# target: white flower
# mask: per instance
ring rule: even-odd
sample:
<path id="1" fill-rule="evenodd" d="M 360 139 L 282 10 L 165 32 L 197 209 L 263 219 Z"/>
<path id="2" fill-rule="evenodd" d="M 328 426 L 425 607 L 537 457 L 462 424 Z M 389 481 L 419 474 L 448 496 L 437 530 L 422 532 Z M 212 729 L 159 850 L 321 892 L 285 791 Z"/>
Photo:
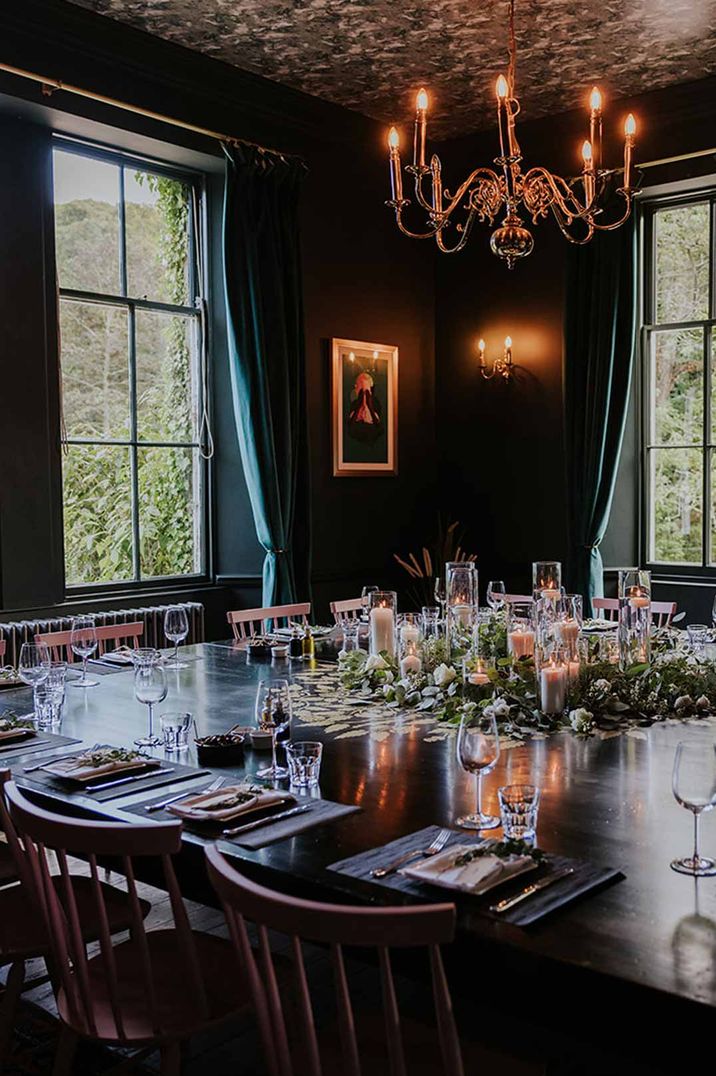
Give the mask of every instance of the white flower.
<path id="1" fill-rule="evenodd" d="M 595 681 L 593 685 L 594 689 L 604 692 L 609 692 L 611 688 L 610 682 L 606 679 L 602 678 Z"/>
<path id="2" fill-rule="evenodd" d="M 384 683 L 387 684 L 392 684 L 394 680 L 394 675 L 392 671 L 388 670 L 385 674 Z"/>
<path id="3" fill-rule="evenodd" d="M 699 709 L 710 709 L 711 705 L 709 698 L 705 695 L 701 695 L 696 701 L 696 707 Z"/>
<path id="4" fill-rule="evenodd" d="M 677 711 L 690 708 L 694 706 L 693 698 L 689 695 L 684 695 L 679 697 L 675 700 L 674 707 Z"/>
<path id="5" fill-rule="evenodd" d="M 447 687 L 457 676 L 456 669 L 443 663 L 436 667 L 433 673 L 433 680 L 435 685 L 440 688 Z"/>
<path id="6" fill-rule="evenodd" d="M 373 671 L 387 669 L 388 667 L 386 661 L 379 655 L 370 655 L 365 663 L 364 672 L 368 673 Z"/>
<path id="7" fill-rule="evenodd" d="M 569 718 L 570 724 L 575 732 L 584 734 L 590 732 L 593 726 L 594 722 L 593 714 L 585 708 L 581 707 L 570 711 Z"/>
<path id="8" fill-rule="evenodd" d="M 484 714 L 489 717 L 493 717 L 497 720 L 510 717 L 510 705 L 504 697 L 499 697 L 485 707 Z"/>

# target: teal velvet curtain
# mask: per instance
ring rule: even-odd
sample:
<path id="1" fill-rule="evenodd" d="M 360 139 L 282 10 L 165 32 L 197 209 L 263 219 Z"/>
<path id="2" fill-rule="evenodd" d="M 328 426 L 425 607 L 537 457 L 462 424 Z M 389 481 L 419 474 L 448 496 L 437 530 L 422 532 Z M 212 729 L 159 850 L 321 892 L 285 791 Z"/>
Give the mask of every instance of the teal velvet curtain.
<path id="1" fill-rule="evenodd" d="M 227 147 L 223 232 L 223 259 L 229 358 L 236 428 L 258 538 L 266 553 L 263 569 L 263 605 L 274 605 L 308 598 L 309 521 L 307 427 L 305 392 L 305 356 L 298 212 L 300 190 L 306 169 L 304 163 L 247 146 Z"/>
<path id="2" fill-rule="evenodd" d="M 586 614 L 591 615 L 591 598 L 603 595 L 603 566 L 599 547 L 607 528 L 617 472 L 631 383 L 636 323 L 636 229 L 634 214 L 626 224 L 614 232 L 598 233 L 587 245 L 571 248 L 568 257 L 565 314 L 565 426 L 570 550 L 569 571 L 571 590 L 584 596 Z"/>

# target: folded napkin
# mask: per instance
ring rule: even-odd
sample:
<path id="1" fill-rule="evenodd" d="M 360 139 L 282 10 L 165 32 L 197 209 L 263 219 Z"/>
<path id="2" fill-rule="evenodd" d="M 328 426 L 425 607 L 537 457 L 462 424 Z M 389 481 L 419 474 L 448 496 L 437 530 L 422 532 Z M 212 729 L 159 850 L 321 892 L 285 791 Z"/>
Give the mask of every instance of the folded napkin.
<path id="1" fill-rule="evenodd" d="M 219 790 L 186 798 L 179 803 L 170 806 L 166 809 L 180 817 L 188 820 L 222 822 L 231 820 L 240 815 L 284 804 L 295 803 L 295 797 L 286 792 L 257 790 L 251 786 L 243 785 L 225 786 Z"/>
<path id="2" fill-rule="evenodd" d="M 132 649 L 126 645 L 122 645 L 101 655 L 98 660 L 124 666 L 134 665 L 134 658 Z"/>
<path id="3" fill-rule="evenodd" d="M 36 732 L 34 728 L 26 726 L 19 725 L 0 719 L 0 742 L 10 741 L 35 736 Z"/>
<path id="4" fill-rule="evenodd" d="M 463 853 L 474 850 L 475 845 L 453 845 L 446 851 L 402 868 L 400 873 L 414 880 L 478 895 L 488 892 L 493 887 L 536 867 L 535 861 L 529 856 L 513 856 L 503 858 L 487 853 L 472 859 L 463 866 L 456 866 L 455 861 Z"/>
<path id="5" fill-rule="evenodd" d="M 141 756 L 131 760 L 114 760 L 94 765 L 86 760 L 86 756 L 81 755 L 48 764 L 43 770 L 58 777 L 79 781 L 87 781 L 110 773 L 129 771 L 137 769 L 151 769 L 160 767 L 160 760 Z"/>

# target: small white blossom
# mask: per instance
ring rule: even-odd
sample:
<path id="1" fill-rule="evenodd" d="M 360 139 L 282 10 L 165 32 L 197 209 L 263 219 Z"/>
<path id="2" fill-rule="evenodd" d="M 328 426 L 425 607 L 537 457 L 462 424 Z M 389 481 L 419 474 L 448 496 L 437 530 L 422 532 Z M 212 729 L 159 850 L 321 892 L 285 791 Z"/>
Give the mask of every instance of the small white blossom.
<path id="1" fill-rule="evenodd" d="M 594 689 L 604 692 L 608 692 L 612 689 L 610 683 L 607 679 L 601 678 L 594 681 L 593 685 Z"/>
<path id="2" fill-rule="evenodd" d="M 443 663 L 436 667 L 433 673 L 433 680 L 435 685 L 440 688 L 447 687 L 457 676 L 456 669 Z"/>
<path id="3" fill-rule="evenodd" d="M 367 660 L 364 667 L 364 672 L 369 672 L 386 669 L 388 668 L 386 661 L 379 655 L 370 655 Z"/>
<path id="4" fill-rule="evenodd" d="M 570 711 L 569 718 L 570 724 L 575 732 L 584 734 L 590 732 L 594 724 L 593 714 L 584 707 L 581 707 Z"/>
<path id="5" fill-rule="evenodd" d="M 496 699 L 485 707 L 484 712 L 486 716 L 493 717 L 497 720 L 503 719 L 509 717 L 510 713 L 510 706 L 505 698 L 501 697 Z"/>
<path id="6" fill-rule="evenodd" d="M 696 707 L 699 709 L 711 709 L 711 704 L 709 699 L 706 695 L 701 695 L 696 701 Z"/>
<path id="7" fill-rule="evenodd" d="M 679 697 L 675 700 L 674 707 L 676 711 L 692 708 L 694 704 L 692 697 L 688 694 Z"/>

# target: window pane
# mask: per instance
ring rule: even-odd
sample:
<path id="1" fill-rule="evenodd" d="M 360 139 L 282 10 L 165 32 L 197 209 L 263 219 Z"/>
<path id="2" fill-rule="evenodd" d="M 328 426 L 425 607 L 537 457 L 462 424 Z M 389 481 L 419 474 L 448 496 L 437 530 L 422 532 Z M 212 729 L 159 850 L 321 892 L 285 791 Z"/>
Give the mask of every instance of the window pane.
<path id="1" fill-rule="evenodd" d="M 658 323 L 696 320 L 708 317 L 709 268 L 709 208 L 707 203 L 657 210 L 654 217 L 655 239 L 656 319 Z"/>
<path id="2" fill-rule="evenodd" d="M 121 447 L 101 445 L 97 446 L 71 445 L 63 456 L 63 490 L 66 581 L 68 585 L 111 582 L 132 578 L 131 480 L 129 450 Z"/>
<path id="3" fill-rule="evenodd" d="M 54 189 L 57 268 L 59 287 L 111 294 L 120 294 L 119 251 L 119 170 L 117 166 L 76 154 L 55 150 L 54 155 Z"/>
<path id="4" fill-rule="evenodd" d="M 194 330 L 193 319 L 147 311 L 136 311 L 137 434 L 141 440 L 170 441 L 196 441 L 198 398 L 193 342 Z"/>
<path id="5" fill-rule="evenodd" d="M 189 188 L 178 180 L 125 168 L 126 231 L 128 290 L 130 296 L 186 306 L 188 299 L 189 233 Z"/>
<path id="6" fill-rule="evenodd" d="M 62 300 L 60 307 L 61 353 L 63 408 L 66 430 L 69 438 L 124 439 L 129 435 L 128 332 L 127 311 L 113 307 Z"/>
<path id="7" fill-rule="evenodd" d="M 650 378 L 652 398 L 652 437 L 655 444 L 701 444 L 703 439 L 703 334 L 700 330 L 657 332 L 652 336 L 652 369 Z"/>
<path id="8" fill-rule="evenodd" d="M 700 449 L 655 449 L 650 452 L 651 488 L 651 559 L 658 562 L 702 564 L 702 454 Z"/>
<path id="9" fill-rule="evenodd" d="M 141 573 L 143 577 L 167 576 L 198 573 L 201 569 L 201 549 L 199 536 L 201 523 L 200 498 L 200 462 L 197 450 L 150 448 L 140 450 L 138 454 L 140 546 Z"/>

